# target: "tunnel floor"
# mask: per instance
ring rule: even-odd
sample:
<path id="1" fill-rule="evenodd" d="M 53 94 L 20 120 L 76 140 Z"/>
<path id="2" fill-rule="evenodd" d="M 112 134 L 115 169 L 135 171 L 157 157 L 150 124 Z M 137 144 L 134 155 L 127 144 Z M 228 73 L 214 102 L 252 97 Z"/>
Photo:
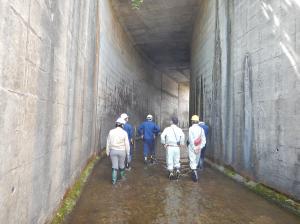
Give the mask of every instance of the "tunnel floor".
<path id="1" fill-rule="evenodd" d="M 118 182 L 114 187 L 111 183 L 111 166 L 110 161 L 107 157 L 103 159 L 96 165 L 90 178 L 84 189 L 82 194 L 73 212 L 66 218 L 65 223 L 75 224 L 112 223 L 128 223 L 132 224 L 151 223 L 176 223 L 231 224 L 236 223 L 243 224 L 247 223 L 252 224 L 287 224 L 300 223 L 300 218 L 292 214 L 267 201 L 254 193 L 220 173 L 207 165 L 203 171 L 200 171 L 200 181 L 197 183 L 192 182 L 188 174 L 182 176 L 179 181 L 168 181 L 167 174 L 163 162 L 163 153 L 162 148 L 158 149 L 158 158 L 161 158 L 157 164 L 145 166 L 142 160 L 142 149 L 141 144 L 137 144 L 132 165 L 132 170 L 127 172 L 127 180 L 122 182 Z"/>

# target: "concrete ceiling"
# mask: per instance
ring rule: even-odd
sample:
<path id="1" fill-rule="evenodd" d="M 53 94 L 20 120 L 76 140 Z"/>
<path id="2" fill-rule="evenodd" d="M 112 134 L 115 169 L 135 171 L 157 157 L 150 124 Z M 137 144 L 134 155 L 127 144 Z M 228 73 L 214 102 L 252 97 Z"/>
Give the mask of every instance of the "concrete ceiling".
<path id="1" fill-rule="evenodd" d="M 155 64 L 178 82 L 185 82 L 189 80 L 190 56 L 190 44 L 192 36 L 193 26 L 194 20 L 198 11 L 199 0 L 145 0 L 138 11 L 131 8 L 131 0 L 112 0 L 113 6 L 119 20 L 125 30 L 131 38 L 136 47 L 146 54 Z"/>

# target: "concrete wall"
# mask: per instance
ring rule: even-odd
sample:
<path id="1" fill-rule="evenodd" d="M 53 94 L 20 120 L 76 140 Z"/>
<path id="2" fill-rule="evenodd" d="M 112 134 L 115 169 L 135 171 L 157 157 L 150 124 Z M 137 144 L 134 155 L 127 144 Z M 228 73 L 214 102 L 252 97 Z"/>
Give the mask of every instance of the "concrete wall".
<path id="1" fill-rule="evenodd" d="M 172 114 L 177 114 L 179 105 L 178 99 L 179 93 L 179 84 L 158 70 L 154 64 L 143 54 L 135 49 L 130 39 L 122 28 L 117 18 L 109 1 L 100 1 L 100 48 L 99 67 L 98 88 L 97 123 L 100 128 L 98 136 L 99 136 L 98 148 L 103 148 L 106 144 L 106 139 L 108 131 L 114 126 L 114 122 L 120 114 L 125 112 L 130 116 L 129 121 L 135 128 L 143 121 L 150 112 L 154 117 L 154 121 L 163 128 L 165 125 L 169 124 L 170 118 Z M 188 105 L 187 101 L 181 103 L 181 110 L 184 111 Z"/>
<path id="2" fill-rule="evenodd" d="M 47 1 L 37 0 L 2 0 L 0 4 L 0 172 L 0 223 L 43 223 L 51 217 L 64 194 L 78 176 L 90 157 L 104 147 L 108 130 L 114 126 L 114 122 L 120 113 L 128 112 L 131 121 L 135 126 L 142 122 L 148 113 L 153 114 L 156 121 L 161 125 L 168 115 L 162 115 L 162 110 L 173 111 L 178 110 L 178 84 L 161 74 L 148 59 L 136 50 L 130 40 L 125 34 L 114 15 L 109 0 L 98 1 L 86 0 Z M 170 93 L 172 100 L 169 101 Z"/>
<path id="3" fill-rule="evenodd" d="M 189 99 L 190 85 L 187 83 L 181 83 L 179 84 L 178 97 L 178 110 L 179 126 L 186 128 L 190 127 L 189 126 Z"/>
<path id="4" fill-rule="evenodd" d="M 93 93 L 95 89 L 94 81 L 95 71 L 95 38 L 96 30 L 95 21 L 97 8 L 94 1 L 52 1 L 30 0 L 19 1 L 13 0 L 2 0 L 0 4 L 0 137 L 0 223 L 44 223 L 57 206 L 66 190 L 78 175 L 95 150 L 92 139 L 94 128 L 93 124 L 95 120 Z"/>
<path id="5" fill-rule="evenodd" d="M 99 148 L 106 146 L 106 139 L 108 131 L 113 127 L 115 121 L 121 113 L 127 113 L 130 117 L 130 123 L 136 126 L 145 119 L 147 114 L 152 113 L 156 122 L 160 123 L 161 80 L 161 73 L 142 55 L 137 52 L 130 40 L 122 28 L 114 14 L 110 1 L 100 1 L 100 51 L 99 64 L 97 116 L 100 129 L 99 136 Z"/>
<path id="6" fill-rule="evenodd" d="M 231 166 L 244 175 L 256 180 L 294 197 L 300 200 L 300 131 L 299 127 L 300 113 L 299 105 L 300 99 L 299 89 L 300 77 L 300 6 L 298 1 L 272 0 L 257 1 L 259 0 L 211 1 L 202 1 L 194 30 L 192 49 L 191 102 L 191 113 L 198 113 L 203 115 L 204 119 L 211 127 L 209 157 L 219 163 Z"/>

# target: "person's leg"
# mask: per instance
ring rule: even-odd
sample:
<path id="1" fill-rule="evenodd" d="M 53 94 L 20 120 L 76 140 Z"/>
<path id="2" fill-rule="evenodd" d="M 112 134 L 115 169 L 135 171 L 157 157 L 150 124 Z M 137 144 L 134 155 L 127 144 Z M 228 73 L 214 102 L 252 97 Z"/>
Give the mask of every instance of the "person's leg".
<path id="1" fill-rule="evenodd" d="M 197 156 L 194 151 L 190 146 L 189 149 L 189 155 L 190 163 L 190 167 L 192 171 L 192 180 L 195 182 L 199 181 L 198 180 L 197 169 L 196 171 L 197 167 L 197 162 L 198 164 Z M 199 160 L 199 155 L 198 158 Z"/>
<path id="2" fill-rule="evenodd" d="M 169 179 L 173 179 L 174 175 L 173 171 L 174 167 L 173 162 L 173 148 L 171 147 L 169 147 L 166 149 L 167 153 L 167 167 L 169 174 Z"/>
<path id="3" fill-rule="evenodd" d="M 117 180 L 117 171 L 119 167 L 118 166 L 118 156 L 116 152 L 116 150 L 111 150 L 110 152 L 110 156 L 112 164 L 112 184 L 115 184 Z"/>
<path id="4" fill-rule="evenodd" d="M 149 156 L 149 152 L 150 148 L 149 150 L 149 145 L 147 140 L 144 140 L 144 162 L 147 163 L 147 157 Z"/>
<path id="5" fill-rule="evenodd" d="M 204 160 L 206 148 L 206 146 L 203 146 L 205 147 L 201 150 L 201 154 L 200 158 L 203 160 Z"/>
<path id="6" fill-rule="evenodd" d="M 194 151 L 191 147 L 187 148 L 190 150 L 188 150 L 190 163 L 190 168 L 193 170 L 197 168 L 196 155 Z"/>
<path id="7" fill-rule="evenodd" d="M 155 161 L 155 140 L 154 139 L 149 142 L 150 150 L 151 159 L 151 163 L 154 163 Z"/>
<path id="8" fill-rule="evenodd" d="M 174 148 L 174 155 L 173 159 L 174 161 L 174 166 L 176 170 L 176 177 L 178 180 L 180 173 L 180 149 L 181 148 L 178 147 Z"/>
<path id="9" fill-rule="evenodd" d="M 130 143 L 130 155 L 128 159 L 126 155 L 126 160 L 125 164 L 126 164 L 125 168 L 128 170 L 131 170 L 131 168 L 130 164 L 132 160 L 133 150 L 133 144 Z"/>
<path id="10" fill-rule="evenodd" d="M 199 161 L 197 168 L 198 168 L 202 169 L 204 164 L 204 158 L 206 149 L 206 145 L 201 151 L 201 153 Z"/>
<path id="11" fill-rule="evenodd" d="M 120 151 L 122 150 L 118 151 L 118 158 L 120 173 L 121 179 L 124 180 L 125 178 L 125 161 L 126 155 L 125 150 Z"/>
<path id="12" fill-rule="evenodd" d="M 130 141 L 130 161 L 131 163 L 133 152 L 133 145 Z"/>

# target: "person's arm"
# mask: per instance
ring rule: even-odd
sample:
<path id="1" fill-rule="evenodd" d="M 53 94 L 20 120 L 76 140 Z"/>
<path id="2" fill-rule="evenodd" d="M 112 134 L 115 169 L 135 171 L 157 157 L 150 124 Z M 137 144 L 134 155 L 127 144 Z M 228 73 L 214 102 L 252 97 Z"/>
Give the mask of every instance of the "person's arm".
<path id="1" fill-rule="evenodd" d="M 157 135 L 158 135 L 158 134 L 160 131 L 160 127 L 158 125 L 154 124 L 154 134 Z"/>
<path id="2" fill-rule="evenodd" d="M 161 144 L 165 145 L 166 143 L 166 130 L 165 128 L 161 135 L 160 138 L 161 136 Z"/>
<path id="3" fill-rule="evenodd" d="M 110 131 L 109 134 L 107 138 L 106 148 L 106 152 L 107 156 L 109 156 L 110 150 Z"/>
<path id="4" fill-rule="evenodd" d="M 125 149 L 127 157 L 128 158 L 129 158 L 130 152 L 130 146 L 129 142 L 128 135 L 126 132 L 124 136 L 125 136 Z"/>

